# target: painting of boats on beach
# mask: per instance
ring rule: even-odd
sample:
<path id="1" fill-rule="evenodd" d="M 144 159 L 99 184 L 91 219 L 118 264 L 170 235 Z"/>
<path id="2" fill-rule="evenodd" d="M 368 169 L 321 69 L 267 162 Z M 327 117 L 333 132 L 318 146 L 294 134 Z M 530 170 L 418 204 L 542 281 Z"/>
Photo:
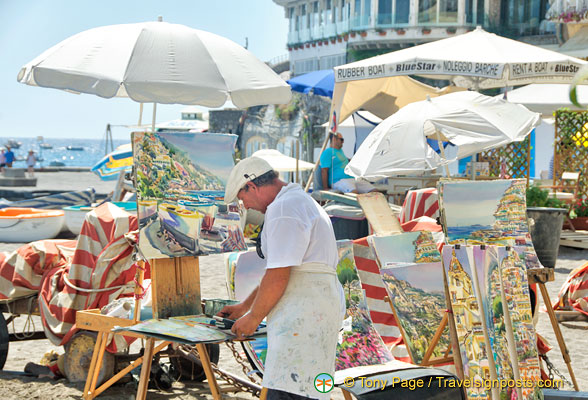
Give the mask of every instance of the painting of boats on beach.
<path id="1" fill-rule="evenodd" d="M 173 132 L 155 133 L 139 132 L 132 135 L 133 152 L 136 180 L 139 226 L 139 246 L 146 259 L 204 255 L 214 253 L 238 251 L 246 249 L 241 223 L 243 211 L 235 204 L 227 206 L 223 203 L 224 187 L 234 163 L 233 154 L 236 136 L 232 135 L 205 133 L 183 133 Z"/>
<path id="2" fill-rule="evenodd" d="M 387 363 L 393 360 L 393 356 L 384 343 L 373 325 L 367 306 L 365 295 L 361 285 L 355 264 L 353 250 L 353 241 L 338 241 L 339 262 L 337 268 L 338 277 L 344 289 L 346 304 L 346 312 L 343 323 L 343 329 L 340 333 L 337 347 L 336 370 L 339 371 L 349 368 Z"/>
<path id="3" fill-rule="evenodd" d="M 527 382 L 533 381 L 537 384 L 541 378 L 535 331 L 533 324 L 527 273 L 524 261 L 520 258 L 517 250 L 510 247 L 496 247 L 496 251 L 501 274 L 503 294 L 503 311 L 505 316 L 507 337 L 509 341 L 510 358 L 515 360 L 519 370 L 515 372 L 515 379 Z M 521 388 L 522 399 L 543 399 L 541 389 L 536 385 L 530 386 L 526 385 Z"/>
<path id="4" fill-rule="evenodd" d="M 446 245 L 443 249 L 443 262 L 447 278 L 449 294 L 452 307 L 465 378 L 473 382 L 482 382 L 487 379 L 494 379 L 496 375 L 491 373 L 494 366 L 488 356 L 489 338 L 484 333 L 486 329 L 483 308 L 479 298 L 479 292 L 475 275 L 474 261 L 471 247 Z M 490 390 L 483 385 L 472 385 L 466 389 L 468 398 L 485 399 L 491 399 Z"/>
<path id="5" fill-rule="evenodd" d="M 390 236 L 368 236 L 368 242 L 376 255 L 380 268 L 380 273 L 392 301 L 394 314 L 397 320 L 412 361 L 416 364 L 422 364 L 426 352 L 441 323 L 446 307 L 443 280 L 443 269 L 441 261 L 441 257 L 430 232 L 411 232 Z M 446 327 L 431 355 L 431 359 L 443 356 L 450 345 L 449 333 Z"/>
<path id="6" fill-rule="evenodd" d="M 525 257 L 527 268 L 534 268 L 541 267 L 533 246 L 528 228 L 526 212 L 526 180 L 522 179 L 507 180 L 454 182 L 439 182 L 439 200 L 444 220 L 444 230 L 449 244 L 464 244 L 478 245 L 485 244 L 509 246 L 522 246 L 527 247 Z"/>

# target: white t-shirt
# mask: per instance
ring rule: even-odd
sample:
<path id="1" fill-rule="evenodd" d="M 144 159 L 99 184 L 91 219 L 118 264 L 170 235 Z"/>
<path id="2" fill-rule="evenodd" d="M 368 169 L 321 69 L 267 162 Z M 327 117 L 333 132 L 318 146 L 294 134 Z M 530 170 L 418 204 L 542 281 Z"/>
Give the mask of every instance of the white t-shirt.
<path id="1" fill-rule="evenodd" d="M 267 261 L 267 268 L 276 268 L 296 266 L 311 262 L 322 263 L 331 266 L 336 270 L 338 255 L 335 236 L 330 219 L 327 214 L 298 184 L 291 183 L 282 188 L 274 200 L 268 207 L 265 214 L 265 220 L 262 235 L 262 249 Z"/>

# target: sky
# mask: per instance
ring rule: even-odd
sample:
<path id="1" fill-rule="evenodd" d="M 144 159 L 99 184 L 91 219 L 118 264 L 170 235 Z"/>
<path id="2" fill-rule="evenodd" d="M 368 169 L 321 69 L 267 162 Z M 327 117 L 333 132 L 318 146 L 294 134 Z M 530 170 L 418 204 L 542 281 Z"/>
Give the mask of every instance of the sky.
<path id="1" fill-rule="evenodd" d="M 131 125 L 139 123 L 139 104 L 127 98 L 104 99 L 93 95 L 85 94 L 77 95 L 54 89 L 29 86 L 17 82 L 16 78 L 21 67 L 49 48 L 75 34 L 91 28 L 108 25 L 154 21 L 161 15 L 166 22 L 181 24 L 220 35 L 244 46 L 248 39 L 248 49 L 263 62 L 287 54 L 286 46 L 288 25 L 283 9 L 271 0 L 103 0 L 99 1 L 79 0 L 0 0 L 0 139 L 15 137 L 76 138 L 103 139 L 107 125 Z M 157 122 L 163 122 L 181 117 L 182 105 L 157 105 Z M 130 139 L 128 128 L 113 126 L 112 132 L 115 139 Z M 145 104 L 142 123 L 151 123 L 152 105 Z"/>

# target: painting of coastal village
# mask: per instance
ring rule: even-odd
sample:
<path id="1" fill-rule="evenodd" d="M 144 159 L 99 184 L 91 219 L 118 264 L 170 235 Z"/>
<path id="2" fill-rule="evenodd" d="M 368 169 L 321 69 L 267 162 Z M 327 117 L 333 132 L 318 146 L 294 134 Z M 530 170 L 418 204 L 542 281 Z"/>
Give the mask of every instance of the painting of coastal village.
<path id="1" fill-rule="evenodd" d="M 492 379 L 491 369 L 495 367 L 489 363 L 487 340 L 484 334 L 485 330 L 483 315 L 483 309 L 480 303 L 474 274 L 472 249 L 465 246 L 454 246 L 446 245 L 443 249 L 443 262 L 447 276 L 448 287 L 454 318 L 465 378 L 470 380 L 481 382 L 486 379 Z M 485 399 L 491 399 L 490 390 L 481 385 L 473 385 L 467 388 L 466 387 L 468 398 Z"/>
<path id="2" fill-rule="evenodd" d="M 515 360 L 513 365 L 509 354 L 507 338 L 507 325 L 504 314 L 502 292 L 502 282 L 497 247 L 493 246 L 473 246 L 473 253 L 476 272 L 482 305 L 491 349 L 488 353 L 493 355 L 496 374 L 500 379 L 506 381 L 514 379 L 514 373 L 513 368 L 518 368 Z M 503 387 L 500 392 L 500 399 L 511 399 L 513 394 L 513 388 Z"/>
<path id="3" fill-rule="evenodd" d="M 394 312 L 413 363 L 420 364 L 437 330 L 440 326 L 446 307 L 443 282 L 443 269 L 441 261 L 441 257 L 430 232 L 411 232 L 390 236 L 368 236 L 368 242 L 376 255 L 380 268 L 380 273 L 392 301 Z M 430 358 L 442 357 L 450 346 L 449 331 L 445 328 Z"/>
<path id="4" fill-rule="evenodd" d="M 243 211 L 235 204 L 227 206 L 223 204 L 224 188 L 229 174 L 234 164 L 233 155 L 236 135 L 205 133 L 182 133 L 172 132 L 158 133 L 138 132 L 132 134 L 133 153 L 137 194 L 139 225 L 139 248 L 146 259 L 204 255 L 214 253 L 237 251 L 246 249 L 241 223 Z"/>
<path id="5" fill-rule="evenodd" d="M 337 241 L 339 259 L 337 270 L 337 275 L 344 289 L 346 304 L 346 312 L 343 324 L 343 329 L 339 336 L 337 348 L 336 369 L 338 371 L 349 368 L 387 363 L 393 360 L 393 356 L 384 343 L 375 329 L 369 314 L 365 295 L 360 282 L 354 260 L 353 245 L 352 241 Z"/>
<path id="6" fill-rule="evenodd" d="M 503 306 L 505 317 L 509 319 L 512 330 L 507 329 L 507 334 L 511 336 L 511 359 L 517 359 L 520 380 L 533 381 L 537 382 L 541 379 L 540 366 L 536 344 L 536 337 L 532 319 L 532 314 L 526 268 L 524 263 L 519 256 L 515 248 L 498 247 L 497 250 L 501 273 L 503 290 L 505 302 Z M 521 388 L 523 399 L 542 399 L 542 393 L 538 386 Z"/>
<path id="7" fill-rule="evenodd" d="M 474 181 L 460 182 L 439 182 L 439 197 L 440 207 L 444 216 L 444 230 L 449 244 L 470 244 L 474 245 L 489 244 L 509 246 L 527 246 L 524 257 L 528 269 L 541 267 L 533 246 L 528 228 L 526 212 L 526 179 L 514 179 L 512 180 L 502 180 L 478 182 Z"/>

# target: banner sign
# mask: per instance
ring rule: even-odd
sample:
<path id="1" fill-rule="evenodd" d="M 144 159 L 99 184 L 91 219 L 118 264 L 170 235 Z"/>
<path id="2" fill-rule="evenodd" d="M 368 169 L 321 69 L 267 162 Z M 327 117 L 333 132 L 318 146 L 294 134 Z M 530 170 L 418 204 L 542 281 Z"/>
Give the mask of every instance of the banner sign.
<path id="1" fill-rule="evenodd" d="M 484 79 L 504 79 L 513 80 L 546 77 L 553 77 L 558 79 L 565 78 L 572 78 L 581 66 L 570 61 L 562 62 L 546 62 L 514 63 L 510 64 L 444 60 L 426 60 L 421 59 L 388 64 L 348 66 L 335 67 L 335 76 L 336 82 L 341 82 L 394 76 L 405 75 L 445 75 L 477 77 Z M 508 78 L 503 76 L 505 67 L 509 70 Z"/>

